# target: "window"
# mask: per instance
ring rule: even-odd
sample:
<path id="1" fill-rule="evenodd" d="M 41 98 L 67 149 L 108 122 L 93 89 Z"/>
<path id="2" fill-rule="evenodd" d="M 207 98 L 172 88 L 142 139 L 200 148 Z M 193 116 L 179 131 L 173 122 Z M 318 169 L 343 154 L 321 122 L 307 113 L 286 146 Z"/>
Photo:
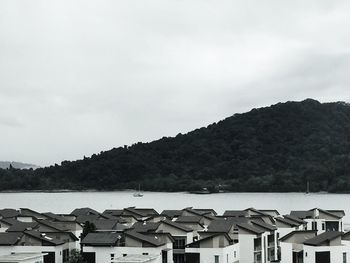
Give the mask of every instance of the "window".
<path id="1" fill-rule="evenodd" d="M 215 263 L 219 263 L 219 256 L 217 255 L 214 256 L 214 261 Z"/>
<path id="2" fill-rule="evenodd" d="M 312 230 L 316 230 L 317 232 L 317 222 L 313 221 L 312 224 Z"/>
<path id="3" fill-rule="evenodd" d="M 186 238 L 182 237 L 174 237 L 175 240 L 173 244 L 173 249 L 185 249 L 186 242 Z"/>
<path id="4" fill-rule="evenodd" d="M 322 230 L 325 230 L 325 223 L 322 223 Z"/>
<path id="5" fill-rule="evenodd" d="M 64 263 L 69 261 L 69 249 L 64 249 L 63 252 L 63 261 Z"/>
<path id="6" fill-rule="evenodd" d="M 261 238 L 259 237 L 260 238 L 255 238 L 254 241 L 254 251 L 260 251 L 262 248 L 261 242 Z"/>
<path id="7" fill-rule="evenodd" d="M 142 255 L 149 255 L 149 253 L 142 253 Z"/>
<path id="8" fill-rule="evenodd" d="M 237 254 L 235 250 L 234 253 L 234 258 L 236 258 Z"/>
<path id="9" fill-rule="evenodd" d="M 347 263 L 347 254 L 345 251 L 343 254 L 343 263 Z"/>
<path id="10" fill-rule="evenodd" d="M 112 261 L 114 261 L 115 258 L 115 254 L 110 254 L 111 260 Z"/>

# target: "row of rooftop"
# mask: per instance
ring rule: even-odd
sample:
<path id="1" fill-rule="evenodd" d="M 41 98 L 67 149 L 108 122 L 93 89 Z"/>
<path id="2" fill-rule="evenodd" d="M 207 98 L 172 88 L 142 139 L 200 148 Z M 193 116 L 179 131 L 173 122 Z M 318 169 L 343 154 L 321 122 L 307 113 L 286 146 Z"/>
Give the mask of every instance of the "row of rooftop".
<path id="1" fill-rule="evenodd" d="M 0 210 L 0 263 L 9 262 L 9 257 L 14 257 L 12 262 L 31 263 L 28 257 L 20 257 L 34 252 L 33 263 L 41 262 L 50 263 L 68 263 L 72 250 L 79 250 L 86 263 L 148 262 L 153 263 L 238 263 L 261 263 L 276 262 L 291 263 L 350 262 L 350 233 L 345 231 L 343 221 L 345 214 L 344 210 L 330 210 L 315 208 L 304 211 L 292 211 L 288 214 L 282 215 L 276 210 L 248 208 L 243 210 L 228 210 L 220 215 L 213 209 L 201 209 L 189 207 L 177 210 L 166 210 L 159 212 L 151 208 L 128 207 L 123 209 L 111 209 L 100 212 L 90 208 L 77 208 L 69 214 L 43 213 L 27 208 L 13 209 L 9 208 Z M 38 261 L 38 255 L 43 256 Z M 24 258 L 28 261 L 19 260 Z"/>

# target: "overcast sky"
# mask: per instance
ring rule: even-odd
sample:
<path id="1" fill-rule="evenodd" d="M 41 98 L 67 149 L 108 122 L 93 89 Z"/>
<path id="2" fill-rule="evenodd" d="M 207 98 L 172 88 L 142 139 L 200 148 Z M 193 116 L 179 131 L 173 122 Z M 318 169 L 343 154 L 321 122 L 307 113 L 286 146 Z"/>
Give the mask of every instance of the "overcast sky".
<path id="1" fill-rule="evenodd" d="M 236 1 L 146 0 L 109 1 L 93 0 L 28 1 L 0 0 L 0 160 L 8 160 L 28 162 L 44 166 L 67 160 L 73 160 L 116 147 L 141 141 L 149 141 L 190 131 L 217 121 L 233 114 L 283 101 L 313 98 L 322 101 L 350 101 L 350 30 L 350 2 L 330 0 L 273 1 L 249 0 Z"/>

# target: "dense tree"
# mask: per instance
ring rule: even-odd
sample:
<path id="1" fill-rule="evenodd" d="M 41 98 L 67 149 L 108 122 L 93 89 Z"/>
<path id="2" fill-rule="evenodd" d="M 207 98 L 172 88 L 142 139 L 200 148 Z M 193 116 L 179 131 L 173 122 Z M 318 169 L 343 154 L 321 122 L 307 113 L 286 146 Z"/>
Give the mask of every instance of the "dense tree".
<path id="1" fill-rule="evenodd" d="M 350 106 L 344 102 L 330 103 L 322 103 L 309 99 L 301 102 L 280 103 L 266 108 L 254 109 L 247 113 L 234 115 L 226 119 L 186 134 L 179 134 L 173 138 L 166 137 L 150 143 L 137 143 L 131 146 L 120 147 L 76 161 L 64 161 L 59 165 L 33 170 L 20 170 L 14 169 L 0 170 L 0 190 L 13 190 L 68 189 L 81 190 L 90 189 L 107 190 L 136 188 L 141 183 L 143 190 L 166 191 L 184 191 L 197 190 L 205 187 L 213 191 L 223 189 L 229 191 L 305 191 L 308 180 L 312 191 L 350 192 Z"/>

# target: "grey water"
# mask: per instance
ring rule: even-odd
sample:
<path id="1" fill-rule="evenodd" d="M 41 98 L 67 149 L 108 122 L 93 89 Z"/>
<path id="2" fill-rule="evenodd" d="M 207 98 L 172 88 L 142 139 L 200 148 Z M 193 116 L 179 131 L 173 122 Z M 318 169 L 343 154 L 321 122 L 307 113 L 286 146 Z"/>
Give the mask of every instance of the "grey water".
<path id="1" fill-rule="evenodd" d="M 299 193 L 223 193 L 203 195 L 199 195 L 180 192 L 173 193 L 155 192 L 143 192 L 144 197 L 134 197 L 132 191 L 115 191 L 111 192 L 62 192 L 52 193 L 42 192 L 0 193 L 0 208 L 30 208 L 40 212 L 69 213 L 76 208 L 85 207 L 89 207 L 101 212 L 107 209 L 120 209 L 131 206 L 142 207 L 150 207 L 154 208 L 159 212 L 165 209 L 181 209 L 186 207 L 203 208 L 213 208 L 220 214 L 227 210 L 245 209 L 251 207 L 258 209 L 276 209 L 282 214 L 288 213 L 292 210 L 305 210 L 317 207 L 324 209 L 341 209 L 345 210 L 346 214 L 344 221 L 348 226 L 350 223 L 350 194 L 343 194 L 313 193 L 309 194 Z"/>

